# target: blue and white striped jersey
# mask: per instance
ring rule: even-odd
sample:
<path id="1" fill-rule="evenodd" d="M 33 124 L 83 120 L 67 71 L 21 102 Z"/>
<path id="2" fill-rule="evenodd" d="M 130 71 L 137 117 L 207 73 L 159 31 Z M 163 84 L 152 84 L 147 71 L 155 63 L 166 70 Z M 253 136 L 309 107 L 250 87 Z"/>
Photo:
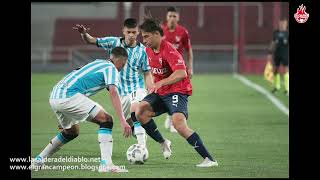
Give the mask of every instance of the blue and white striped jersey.
<path id="1" fill-rule="evenodd" d="M 132 92 L 137 90 L 137 88 L 145 88 L 144 76 L 142 72 L 149 71 L 151 69 L 147 58 L 146 48 L 143 44 L 139 43 L 134 47 L 129 47 L 125 45 L 124 38 L 118 37 L 105 37 L 101 38 L 98 38 L 96 43 L 98 47 L 101 47 L 107 51 L 108 55 L 110 55 L 112 49 L 119 46 L 125 48 L 128 53 L 128 61 L 120 72 L 120 84 L 118 89 L 120 95 L 124 96 L 129 94 Z"/>
<path id="2" fill-rule="evenodd" d="M 58 99 L 69 98 L 78 93 L 84 94 L 86 96 L 90 96 L 95 94 L 99 91 L 107 87 L 112 84 L 118 87 L 119 83 L 119 75 L 117 70 L 113 63 L 110 61 L 100 59 L 96 59 L 96 60 L 76 70 L 74 70 L 63 78 L 63 79 L 56 84 L 51 92 L 50 99 Z"/>

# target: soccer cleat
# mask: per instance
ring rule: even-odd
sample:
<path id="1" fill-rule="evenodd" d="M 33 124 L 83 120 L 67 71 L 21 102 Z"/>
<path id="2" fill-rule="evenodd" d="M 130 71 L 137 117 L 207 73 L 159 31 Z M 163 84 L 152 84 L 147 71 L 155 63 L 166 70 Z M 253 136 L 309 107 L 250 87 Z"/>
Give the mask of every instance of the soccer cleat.
<path id="1" fill-rule="evenodd" d="M 169 159 L 172 153 L 171 148 L 171 141 L 167 139 L 166 138 L 164 142 L 159 145 L 161 145 L 161 149 L 165 158 L 165 159 Z"/>
<path id="2" fill-rule="evenodd" d="M 198 167 L 211 167 L 218 166 L 218 165 L 217 161 L 212 161 L 207 157 L 206 157 L 203 162 L 195 166 Z"/>
<path id="3" fill-rule="evenodd" d="M 35 158 L 34 158 L 33 162 L 31 164 L 31 168 L 34 169 L 38 169 L 44 166 L 44 161 L 42 157 L 38 156 Z"/>
<path id="4" fill-rule="evenodd" d="M 165 120 L 165 126 L 164 124 L 165 129 L 169 129 L 172 123 L 171 120 L 171 116 L 167 115 L 166 119 Z"/>
<path id="5" fill-rule="evenodd" d="M 124 168 L 126 167 L 122 166 L 117 166 L 113 164 L 108 165 L 104 164 L 100 164 L 99 167 L 98 172 L 102 173 L 107 172 L 112 172 L 119 173 L 128 172 L 128 170 Z"/>

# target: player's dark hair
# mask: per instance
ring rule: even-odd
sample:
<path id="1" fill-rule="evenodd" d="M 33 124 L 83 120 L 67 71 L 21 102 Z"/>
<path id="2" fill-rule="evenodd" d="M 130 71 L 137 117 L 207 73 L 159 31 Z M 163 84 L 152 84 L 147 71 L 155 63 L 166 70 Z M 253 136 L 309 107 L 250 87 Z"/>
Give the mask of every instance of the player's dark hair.
<path id="1" fill-rule="evenodd" d="M 112 49 L 111 54 L 112 54 L 116 57 L 123 56 L 121 57 L 126 57 L 127 58 L 128 57 L 128 53 L 127 53 L 126 49 L 125 49 L 122 47 L 116 47 Z"/>
<path id="2" fill-rule="evenodd" d="M 134 28 L 137 27 L 137 20 L 133 18 L 128 18 L 124 21 L 124 25 L 123 23 L 124 27 L 130 28 Z"/>
<path id="3" fill-rule="evenodd" d="M 162 37 L 163 35 L 164 34 L 160 24 L 160 21 L 154 18 L 150 17 L 146 18 L 145 18 L 143 23 L 139 26 L 140 29 L 146 32 L 150 32 L 153 33 L 157 31 L 159 32 Z"/>
<path id="4" fill-rule="evenodd" d="M 167 12 L 174 12 L 179 13 L 179 8 L 172 6 L 171 6 L 167 8 Z"/>

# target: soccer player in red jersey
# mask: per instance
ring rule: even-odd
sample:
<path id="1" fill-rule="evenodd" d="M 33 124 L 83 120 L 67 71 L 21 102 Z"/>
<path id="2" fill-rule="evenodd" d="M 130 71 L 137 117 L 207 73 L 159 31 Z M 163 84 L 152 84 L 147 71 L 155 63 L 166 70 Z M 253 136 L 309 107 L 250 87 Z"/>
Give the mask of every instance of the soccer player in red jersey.
<path id="1" fill-rule="evenodd" d="M 180 17 L 178 8 L 174 7 L 169 7 L 167 10 L 167 14 L 166 16 L 167 22 L 163 24 L 162 25 L 163 32 L 164 34 L 163 39 L 173 44 L 173 45 L 182 56 L 185 49 L 187 52 L 187 73 L 190 78 L 192 77 L 193 73 L 193 53 L 191 45 L 190 38 L 189 34 L 186 28 L 179 24 L 178 24 Z M 165 127 L 166 129 L 170 129 L 171 132 L 177 132 L 172 123 L 172 117 L 168 115 L 165 121 Z"/>
<path id="2" fill-rule="evenodd" d="M 133 121 L 139 120 L 149 136 L 158 142 L 169 141 L 163 139 L 155 123 L 151 118 L 159 115 L 165 113 L 171 114 L 174 127 L 182 137 L 186 139 L 189 144 L 193 146 L 196 151 L 203 157 L 204 161 L 196 166 L 199 167 L 207 167 L 218 166 L 217 162 L 210 154 L 207 150 L 198 134 L 188 127 L 187 123 L 188 115 L 188 96 L 192 95 L 192 86 L 190 82 L 190 78 L 187 77 L 186 66 L 181 54 L 174 48 L 172 44 L 167 41 L 162 39 L 163 31 L 158 21 L 154 19 L 148 18 L 140 25 L 141 32 L 143 37 L 143 41 L 147 47 L 146 52 L 147 50 L 148 59 L 154 79 L 154 87 L 150 89 L 150 94 L 145 97 L 139 104 L 135 112 L 135 117 Z"/>

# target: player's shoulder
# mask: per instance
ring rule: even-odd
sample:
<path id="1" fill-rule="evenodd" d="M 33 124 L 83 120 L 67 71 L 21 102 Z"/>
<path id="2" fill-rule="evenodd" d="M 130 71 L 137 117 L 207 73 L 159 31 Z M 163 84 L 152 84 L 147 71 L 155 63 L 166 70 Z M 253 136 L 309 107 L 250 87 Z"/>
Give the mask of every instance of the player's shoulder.
<path id="1" fill-rule="evenodd" d="M 182 32 L 188 33 L 188 32 L 187 28 L 180 24 L 178 24 L 177 27 L 179 30 L 180 31 L 184 31 Z"/>
<path id="2" fill-rule="evenodd" d="M 122 37 L 114 36 L 102 36 L 98 38 L 101 39 L 109 39 L 120 40 L 121 38 Z"/>
<path id="3" fill-rule="evenodd" d="M 144 51 L 146 51 L 146 47 L 143 43 L 139 42 L 138 43 L 139 48 L 140 48 Z"/>
<path id="4" fill-rule="evenodd" d="M 179 53 L 173 45 L 169 42 L 165 40 L 162 40 L 163 42 L 162 54 L 166 54 L 166 55 Z"/>
<path id="5" fill-rule="evenodd" d="M 147 54 L 148 54 L 149 57 L 152 53 L 153 51 L 151 48 L 147 47 L 145 49 Z"/>

